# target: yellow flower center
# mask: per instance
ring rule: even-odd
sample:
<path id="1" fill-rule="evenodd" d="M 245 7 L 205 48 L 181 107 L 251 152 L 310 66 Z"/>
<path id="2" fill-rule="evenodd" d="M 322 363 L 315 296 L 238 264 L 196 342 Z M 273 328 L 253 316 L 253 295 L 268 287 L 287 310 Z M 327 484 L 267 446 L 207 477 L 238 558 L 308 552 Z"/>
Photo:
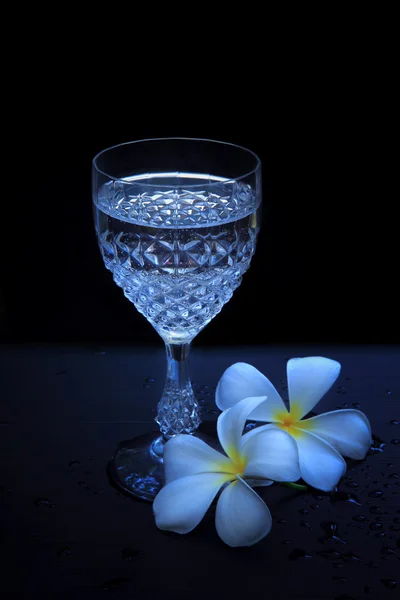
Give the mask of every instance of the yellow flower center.
<path id="1" fill-rule="evenodd" d="M 291 409 L 289 413 L 286 411 L 275 411 L 275 414 L 273 416 L 277 426 L 291 435 L 296 438 L 300 438 L 303 434 L 303 430 L 312 430 L 312 424 L 308 419 L 304 421 L 300 421 L 301 410 L 299 405 L 295 403 L 291 403 Z"/>
<path id="2" fill-rule="evenodd" d="M 236 448 L 229 448 L 227 453 L 230 459 L 230 464 L 228 465 L 224 464 L 217 467 L 217 469 L 225 473 L 229 473 L 229 474 L 242 476 L 244 472 L 247 462 L 247 458 L 241 455 Z"/>

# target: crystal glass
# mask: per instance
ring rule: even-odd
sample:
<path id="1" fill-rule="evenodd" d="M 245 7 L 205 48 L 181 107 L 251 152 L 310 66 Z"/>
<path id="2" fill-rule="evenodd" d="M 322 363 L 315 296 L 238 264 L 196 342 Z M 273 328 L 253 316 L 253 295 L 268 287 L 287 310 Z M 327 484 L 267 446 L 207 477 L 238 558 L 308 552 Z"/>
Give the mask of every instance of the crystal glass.
<path id="1" fill-rule="evenodd" d="M 260 221 L 261 189 L 261 162 L 253 152 L 232 144 L 202 139 L 169 138 L 133 141 L 103 150 L 93 160 L 93 200 L 95 229 L 105 266 L 112 272 L 114 280 L 126 296 L 154 327 L 166 344 L 167 370 L 164 392 L 158 404 L 157 422 L 159 430 L 121 444 L 109 464 L 109 474 L 119 487 L 143 499 L 152 500 L 163 484 L 162 454 L 165 441 L 180 433 L 195 435 L 200 423 L 199 408 L 190 382 L 188 362 L 191 341 L 221 310 L 240 283 L 253 255 Z"/>

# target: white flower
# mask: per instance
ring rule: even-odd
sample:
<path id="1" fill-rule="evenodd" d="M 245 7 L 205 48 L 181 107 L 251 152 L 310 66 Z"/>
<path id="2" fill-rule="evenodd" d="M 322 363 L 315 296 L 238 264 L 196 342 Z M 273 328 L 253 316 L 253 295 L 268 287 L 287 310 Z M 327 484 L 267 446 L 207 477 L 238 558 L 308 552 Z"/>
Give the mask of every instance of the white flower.
<path id="1" fill-rule="evenodd" d="M 190 532 L 197 526 L 221 488 L 227 483 L 218 500 L 216 508 L 216 529 L 222 540 L 230 546 L 250 546 L 261 540 L 269 533 L 271 526 L 271 515 L 268 508 L 251 486 L 270 485 L 272 480 L 293 482 L 299 479 L 300 475 L 296 445 L 290 435 L 277 429 L 261 431 L 256 435 L 251 432 L 242 435 L 245 423 L 252 411 L 265 401 L 264 397 L 246 398 L 221 414 L 218 419 L 217 430 L 220 443 L 227 456 L 212 448 L 198 438 L 187 435 L 179 435 L 169 440 L 164 447 L 164 461 L 166 484 L 154 499 L 153 508 L 157 527 L 183 534 Z"/>
<path id="2" fill-rule="evenodd" d="M 332 490 L 346 471 L 346 464 L 341 455 L 359 460 L 364 458 L 370 446 L 371 440 L 371 428 L 367 417 L 361 411 L 350 409 L 333 411 L 307 419 L 302 418 L 310 412 L 331 387 L 339 375 L 341 367 L 338 362 L 324 357 L 291 358 L 287 364 L 287 373 L 290 409 L 288 410 L 276 389 L 268 379 L 254 367 L 245 363 L 236 363 L 227 369 L 220 380 L 216 392 L 216 404 L 222 410 L 229 408 L 247 396 L 267 396 L 267 400 L 257 406 L 249 418 L 256 421 L 270 422 L 270 424 L 252 430 L 248 435 L 256 435 L 260 431 L 266 431 L 277 427 L 289 433 L 297 443 L 301 476 L 305 482 L 314 487 L 326 491 Z"/>

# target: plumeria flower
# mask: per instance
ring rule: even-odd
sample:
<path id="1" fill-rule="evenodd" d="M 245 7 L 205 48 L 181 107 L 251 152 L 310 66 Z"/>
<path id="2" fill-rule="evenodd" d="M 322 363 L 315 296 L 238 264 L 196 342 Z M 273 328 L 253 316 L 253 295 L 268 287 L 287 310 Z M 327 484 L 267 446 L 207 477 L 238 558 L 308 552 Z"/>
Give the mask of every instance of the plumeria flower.
<path id="1" fill-rule="evenodd" d="M 244 399 L 222 413 L 217 420 L 217 430 L 219 441 L 226 455 L 212 448 L 196 437 L 182 434 L 170 439 L 164 446 L 164 464 L 166 483 L 154 500 L 153 509 L 157 526 L 161 529 L 184 534 L 194 529 L 200 522 L 219 491 L 223 488 L 217 502 L 215 520 L 217 532 L 222 540 L 231 547 L 254 545 L 269 533 L 272 522 L 270 511 L 262 499 L 252 488 L 258 485 L 270 485 L 272 481 L 291 482 L 298 480 L 300 476 L 296 444 L 288 433 L 275 429 L 260 431 L 255 436 L 252 431 L 242 435 L 245 423 L 249 416 L 266 398 L 262 397 Z"/>
<path id="2" fill-rule="evenodd" d="M 248 396 L 260 397 L 267 396 L 267 400 L 258 405 L 249 418 L 255 421 L 271 423 L 254 429 L 247 436 L 256 435 L 260 432 L 278 428 L 289 433 L 296 442 L 298 448 L 301 477 L 308 484 L 325 492 L 333 489 L 345 472 L 346 464 L 342 456 L 359 460 L 364 458 L 370 446 L 371 440 L 371 428 L 367 416 L 358 410 L 349 409 L 332 411 L 308 419 L 304 419 L 331 387 L 338 377 L 341 367 L 338 362 L 324 357 L 291 358 L 287 364 L 287 375 L 290 406 L 288 410 L 276 389 L 268 379 L 254 367 L 245 363 L 236 363 L 227 369 L 220 380 L 216 392 L 216 404 L 222 410 L 231 407 Z"/>

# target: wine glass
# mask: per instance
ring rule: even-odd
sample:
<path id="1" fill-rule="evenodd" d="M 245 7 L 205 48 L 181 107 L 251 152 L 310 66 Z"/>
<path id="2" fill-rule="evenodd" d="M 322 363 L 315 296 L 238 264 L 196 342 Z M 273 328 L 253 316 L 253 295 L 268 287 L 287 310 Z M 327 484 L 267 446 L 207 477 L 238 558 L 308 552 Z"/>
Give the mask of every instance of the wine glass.
<path id="1" fill-rule="evenodd" d="M 109 476 L 121 489 L 145 500 L 153 500 L 163 484 L 163 445 L 170 438 L 180 433 L 200 435 L 195 433 L 200 423 L 199 408 L 190 382 L 188 360 L 191 341 L 220 311 L 239 285 L 254 253 L 260 218 L 261 194 L 261 162 L 253 152 L 233 144 L 202 139 L 161 138 L 135 141 L 114 146 L 101 151 L 93 160 L 93 205 L 96 234 L 105 265 L 112 272 L 115 283 L 122 288 L 125 295 L 153 326 L 165 343 L 167 358 L 167 376 L 156 419 L 160 429 L 121 444 L 108 465 Z"/>

